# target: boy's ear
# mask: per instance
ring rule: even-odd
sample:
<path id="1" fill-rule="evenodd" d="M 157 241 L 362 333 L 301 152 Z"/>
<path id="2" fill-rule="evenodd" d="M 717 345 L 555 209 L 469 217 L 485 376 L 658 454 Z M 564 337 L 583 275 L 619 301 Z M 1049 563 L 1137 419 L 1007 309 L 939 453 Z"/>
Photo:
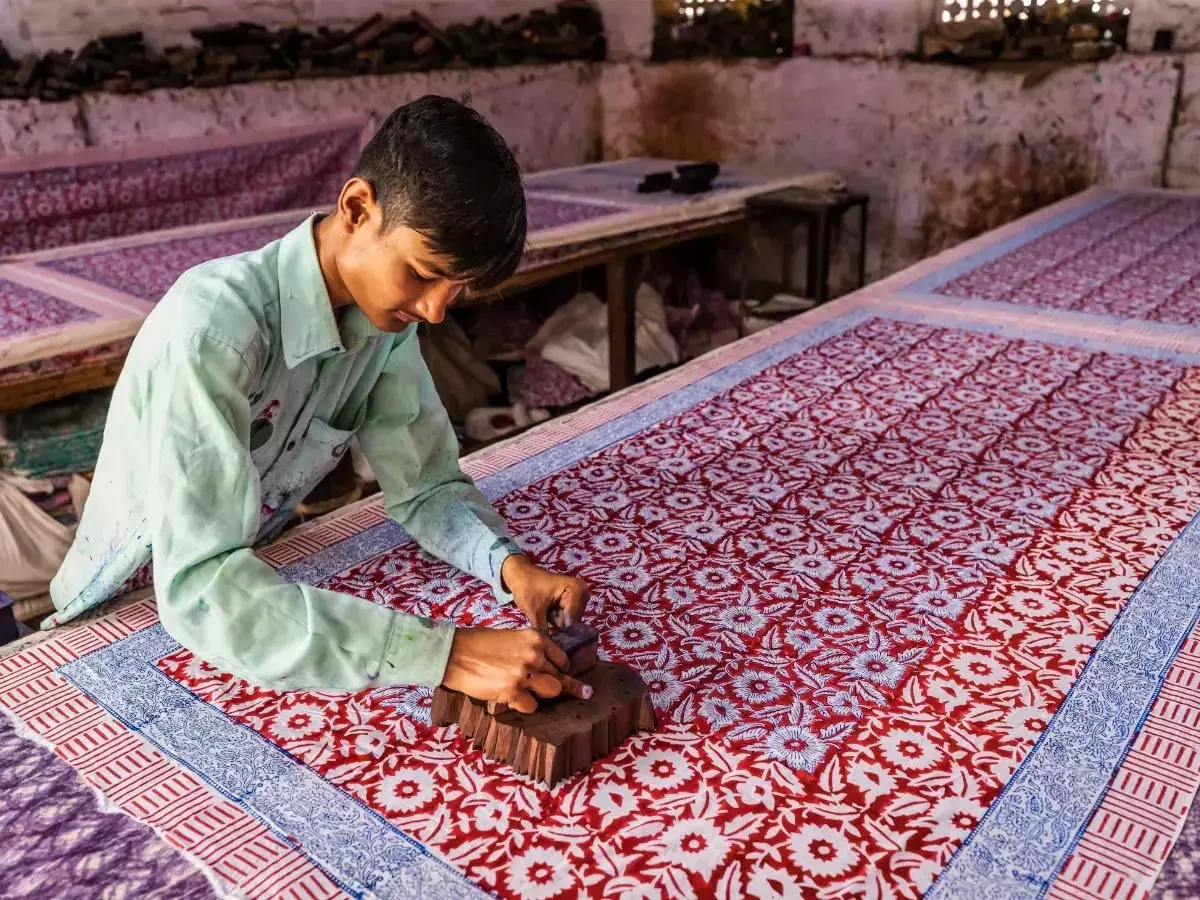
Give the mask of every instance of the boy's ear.
<path id="1" fill-rule="evenodd" d="M 346 182 L 339 197 L 337 212 L 349 232 L 355 230 L 371 221 L 382 216 L 375 198 L 374 190 L 368 181 L 359 177 L 353 177 Z"/>

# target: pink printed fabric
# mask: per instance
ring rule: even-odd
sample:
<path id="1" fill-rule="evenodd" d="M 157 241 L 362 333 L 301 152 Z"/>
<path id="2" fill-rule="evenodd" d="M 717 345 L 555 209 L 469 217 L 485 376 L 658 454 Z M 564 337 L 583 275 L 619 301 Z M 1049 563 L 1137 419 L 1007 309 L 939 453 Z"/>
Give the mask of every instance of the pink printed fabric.
<path id="1" fill-rule="evenodd" d="M 932 289 L 934 293 L 947 297 L 1006 303 L 1187 326 L 1200 325 L 1200 255 L 1194 252 L 1200 231 L 1200 198 L 1159 194 L 1134 194 L 1125 196 L 973 268 Z"/>
<path id="2" fill-rule="evenodd" d="M 205 234 L 167 239 L 114 249 L 85 253 L 42 262 L 37 265 L 152 302 L 157 302 L 185 271 L 204 262 L 256 249 L 282 237 L 297 225 L 299 220 L 256 225 L 229 231 L 213 231 Z"/>
<path id="3" fill-rule="evenodd" d="M 0 339 L 14 337 L 52 329 L 57 327 L 89 321 L 99 317 L 95 313 L 33 288 L 0 278 Z"/>
<path id="4" fill-rule="evenodd" d="M 321 132 L 199 150 L 186 150 L 138 159 L 40 168 L 33 162 L 28 170 L 0 172 L 0 257 L 174 227 L 235 219 L 325 203 L 334 199 L 357 159 L 363 131 L 361 122 Z"/>

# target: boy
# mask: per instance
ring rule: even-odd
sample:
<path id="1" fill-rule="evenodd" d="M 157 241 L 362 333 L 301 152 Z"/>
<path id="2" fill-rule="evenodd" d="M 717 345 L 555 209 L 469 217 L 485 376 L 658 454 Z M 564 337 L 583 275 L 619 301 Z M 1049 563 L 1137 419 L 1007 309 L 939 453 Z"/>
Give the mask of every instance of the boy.
<path id="1" fill-rule="evenodd" d="M 544 634 L 548 620 L 577 622 L 587 603 L 585 583 L 541 569 L 520 554 L 500 517 L 459 468 L 456 438 L 420 355 L 415 323 L 439 323 L 461 290 L 493 288 L 516 270 L 526 237 L 525 201 L 517 162 L 500 136 L 477 113 L 447 98 L 427 97 L 395 110 L 364 151 L 332 214 L 315 216 L 263 249 L 205 263 L 185 273 L 150 314 L 134 343 L 114 394 L 93 488 L 73 546 L 53 583 L 54 626 L 112 597 L 152 555 L 159 614 L 166 631 L 198 656 L 249 681 L 279 689 L 351 690 L 393 684 L 442 684 L 480 699 L 504 701 L 524 712 L 563 690 L 586 697 L 591 690 L 563 674 L 567 659 Z M 460 629 L 392 611 L 357 597 L 285 582 L 248 548 L 284 525 L 295 505 L 334 467 L 356 435 L 381 483 L 389 513 L 426 551 L 489 583 L 499 600 L 514 599 L 535 630 Z"/>

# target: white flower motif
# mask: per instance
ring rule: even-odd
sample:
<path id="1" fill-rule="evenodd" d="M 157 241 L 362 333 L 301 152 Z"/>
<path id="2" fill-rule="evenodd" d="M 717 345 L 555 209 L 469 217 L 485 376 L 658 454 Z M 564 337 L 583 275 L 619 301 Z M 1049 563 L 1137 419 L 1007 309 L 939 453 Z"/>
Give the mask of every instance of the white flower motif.
<path id="1" fill-rule="evenodd" d="M 661 857 L 669 862 L 677 864 L 708 879 L 728 855 L 730 848 L 729 842 L 712 822 L 705 820 L 688 820 L 684 819 L 669 826 L 659 839 Z"/>
<path id="2" fill-rule="evenodd" d="M 532 846 L 524 852 L 514 857 L 508 865 L 507 883 L 511 893 L 526 900 L 548 900 L 574 885 L 576 880 L 572 873 L 568 859 L 558 849 L 542 846 Z"/>
<path id="3" fill-rule="evenodd" d="M 508 823 L 509 809 L 508 805 L 495 798 L 487 797 L 473 811 L 474 826 L 481 832 L 495 831 L 502 833 L 508 830 Z"/>
<path id="4" fill-rule="evenodd" d="M 943 752 L 924 735 L 913 730 L 903 729 L 896 729 L 885 735 L 880 742 L 880 748 L 883 758 L 892 765 L 910 771 L 919 772 L 930 768 L 943 758 Z"/>
<path id="5" fill-rule="evenodd" d="M 623 816 L 633 811 L 636 807 L 636 801 L 634 793 L 629 787 L 616 783 L 605 783 L 600 785 L 589 803 L 602 813 L 609 816 Z"/>
<path id="6" fill-rule="evenodd" d="M 377 729 L 371 729 L 358 735 L 355 741 L 355 752 L 358 754 L 377 758 L 381 757 L 387 745 L 388 739 L 387 735 Z"/>
<path id="7" fill-rule="evenodd" d="M 728 701 L 718 698 L 711 698 L 704 701 L 700 707 L 700 713 L 709 723 L 714 728 L 720 728 L 739 720 L 740 716 L 739 709 Z"/>
<path id="8" fill-rule="evenodd" d="M 851 516 L 848 523 L 855 527 L 860 527 L 875 533 L 883 533 L 892 522 L 891 518 L 875 510 L 865 510 Z"/>
<path id="9" fill-rule="evenodd" d="M 992 686 L 1004 681 L 1008 675 L 1009 671 L 987 655 L 976 653 L 964 653 L 954 660 L 953 667 L 956 674 L 962 681 L 983 686 Z"/>
<path id="10" fill-rule="evenodd" d="M 864 651 L 856 654 L 849 665 L 848 675 L 853 678 L 863 678 L 888 687 L 895 687 L 905 671 L 905 665 L 881 651 Z"/>
<path id="11" fill-rule="evenodd" d="M 1016 552 L 1013 548 L 993 540 L 985 540 L 972 543 L 968 548 L 967 555 L 972 558 L 1001 565 L 1007 564 L 1015 558 Z"/>
<path id="12" fill-rule="evenodd" d="M 1011 731 L 1014 738 L 1036 741 L 1041 737 L 1049 721 L 1049 716 L 1044 710 L 1034 707 L 1018 707 L 1009 712 L 1005 719 L 1005 723 Z"/>
<path id="13" fill-rule="evenodd" d="M 896 783 L 894 778 L 885 768 L 874 763 L 858 761 L 852 763 L 847 774 L 847 781 L 864 792 L 867 804 L 873 803 L 876 798 L 889 794 L 895 789 Z"/>
<path id="14" fill-rule="evenodd" d="M 706 567 L 696 572 L 695 578 L 697 583 L 708 589 L 723 589 L 731 586 L 736 582 L 733 576 L 726 568 Z"/>
<path id="15" fill-rule="evenodd" d="M 737 786 L 737 793 L 743 804 L 750 806 L 764 806 L 769 809 L 774 809 L 774 792 L 771 784 L 763 779 L 751 776 L 740 781 Z"/>
<path id="16" fill-rule="evenodd" d="M 914 608 L 922 613 L 939 617 L 945 619 L 956 619 L 964 611 L 964 602 L 942 588 L 919 592 L 913 599 L 912 603 Z"/>
<path id="17" fill-rule="evenodd" d="M 836 877 L 847 873 L 858 862 L 858 854 L 848 839 L 840 832 L 828 825 L 805 825 L 796 833 L 790 836 L 788 842 L 791 859 L 795 865 L 817 876 Z"/>
<path id="18" fill-rule="evenodd" d="M 875 561 L 876 568 L 887 575 L 894 577 L 901 577 L 913 574 L 918 570 L 917 564 L 909 557 L 897 554 L 885 554 Z"/>
<path id="19" fill-rule="evenodd" d="M 676 584 L 667 588 L 664 592 L 664 598 L 674 606 L 679 607 L 685 607 L 694 604 L 697 600 L 697 594 L 695 590 L 683 585 Z"/>
<path id="20" fill-rule="evenodd" d="M 945 510 L 934 513 L 931 517 L 933 524 L 939 528 L 945 530 L 960 530 L 970 525 L 969 520 L 965 515 L 954 511 Z"/>
<path id="21" fill-rule="evenodd" d="M 739 549 L 749 556 L 753 557 L 765 553 L 770 549 L 768 544 L 763 540 L 749 536 L 744 535 L 737 538 L 737 544 Z"/>
<path id="22" fill-rule="evenodd" d="M 798 653 L 803 653 L 816 649 L 821 646 L 821 641 L 819 635 L 811 630 L 801 629 L 792 629 L 787 632 L 785 637 L 786 641 L 796 649 Z"/>
<path id="23" fill-rule="evenodd" d="M 634 775 L 639 782 L 649 788 L 659 790 L 670 790 L 680 787 L 692 774 L 692 766 L 680 753 L 669 750 L 656 750 L 650 750 L 639 756 L 634 765 Z"/>
<path id="24" fill-rule="evenodd" d="M 277 713 L 269 729 L 272 735 L 282 740 L 293 740 L 308 737 L 321 730 L 325 725 L 325 717 L 323 712 L 315 706 L 307 704 L 298 704 Z"/>
<path id="25" fill-rule="evenodd" d="M 778 543 L 785 543 L 799 539 L 803 534 L 802 530 L 796 525 L 785 522 L 772 522 L 765 530 L 768 536 Z"/>
<path id="26" fill-rule="evenodd" d="M 408 813 L 419 809 L 435 798 L 435 784 L 432 774 L 423 770 L 409 768 L 397 770 L 393 775 L 383 777 L 376 788 L 376 801 L 388 812 Z"/>
<path id="27" fill-rule="evenodd" d="M 717 660 L 722 658 L 724 654 L 721 648 L 716 642 L 708 640 L 699 640 L 687 645 L 687 650 L 694 658 L 702 660 Z"/>
<path id="28" fill-rule="evenodd" d="M 656 669 L 643 672 L 643 678 L 652 696 L 652 700 L 660 708 L 667 708 L 680 698 L 684 685 L 672 671 L 664 669 Z"/>
<path id="29" fill-rule="evenodd" d="M 608 509 L 618 510 L 626 506 L 630 503 L 630 499 L 624 492 L 615 490 L 609 490 L 593 495 L 592 502 L 597 506 Z"/>
<path id="30" fill-rule="evenodd" d="M 714 543 L 726 535 L 726 530 L 715 522 L 698 522 L 690 524 L 683 528 L 683 533 L 688 536 L 705 542 Z"/>
<path id="31" fill-rule="evenodd" d="M 769 734 L 764 743 L 767 756 L 781 761 L 794 768 L 799 768 L 811 773 L 815 771 L 816 766 L 820 764 L 829 748 L 829 744 L 802 726 L 795 725 L 778 728 Z"/>
<path id="32" fill-rule="evenodd" d="M 818 579 L 824 579 L 834 571 L 834 564 L 824 556 L 817 554 L 802 554 L 795 557 L 790 564 L 791 569 L 798 574 Z"/>
<path id="33" fill-rule="evenodd" d="M 1007 603 L 1015 612 L 1024 617 L 1039 619 L 1052 615 L 1056 610 L 1056 604 L 1045 593 L 1037 592 L 1022 591 L 1014 593 L 1007 598 Z"/>
<path id="34" fill-rule="evenodd" d="M 733 681 L 733 688 L 738 697 L 748 702 L 769 702 L 783 696 L 785 692 L 784 686 L 778 677 L 764 673 L 750 671 L 737 676 Z"/>
<path id="35" fill-rule="evenodd" d="M 826 607 L 816 613 L 813 620 L 816 627 L 827 633 L 834 634 L 842 634 L 852 631 L 862 624 L 861 619 L 847 610 L 837 607 Z"/>
<path id="36" fill-rule="evenodd" d="M 611 569 L 605 579 L 610 585 L 632 591 L 638 591 L 644 589 L 650 582 L 650 576 L 639 568 L 632 566 L 618 566 Z"/>
<path id="37" fill-rule="evenodd" d="M 934 822 L 930 836 L 932 840 L 948 839 L 959 840 L 966 837 L 976 826 L 986 810 L 982 805 L 962 797 L 949 796 L 941 799 L 934 805 L 930 814 Z"/>
<path id="38" fill-rule="evenodd" d="M 632 540 L 625 534 L 615 531 L 608 531 L 590 540 L 591 545 L 600 553 L 617 553 L 631 549 L 633 545 Z"/>
<path id="39" fill-rule="evenodd" d="M 766 623 L 766 619 L 759 611 L 751 607 L 737 606 L 723 611 L 719 618 L 720 623 L 725 627 L 737 633 L 745 635 L 755 635 Z"/>
<path id="40" fill-rule="evenodd" d="M 636 621 L 630 621 L 606 632 L 605 639 L 612 642 L 617 648 L 628 650 L 642 649 L 651 645 L 655 642 L 657 636 L 650 626 L 644 623 Z"/>

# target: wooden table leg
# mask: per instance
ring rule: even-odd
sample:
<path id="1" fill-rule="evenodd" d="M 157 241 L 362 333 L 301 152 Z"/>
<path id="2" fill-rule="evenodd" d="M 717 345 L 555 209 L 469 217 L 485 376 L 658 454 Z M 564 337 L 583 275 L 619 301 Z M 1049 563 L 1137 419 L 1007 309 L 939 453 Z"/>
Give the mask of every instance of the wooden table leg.
<path id="1" fill-rule="evenodd" d="M 821 305 L 829 299 L 829 241 L 830 221 L 826 213 L 818 213 L 809 219 L 808 259 L 807 264 L 807 295 Z"/>
<path id="2" fill-rule="evenodd" d="M 606 268 L 606 281 L 608 312 L 610 369 L 610 387 L 614 392 L 633 384 L 636 376 L 635 363 L 635 301 L 636 285 L 630 285 L 628 275 L 630 269 L 624 256 L 608 261 Z"/>

